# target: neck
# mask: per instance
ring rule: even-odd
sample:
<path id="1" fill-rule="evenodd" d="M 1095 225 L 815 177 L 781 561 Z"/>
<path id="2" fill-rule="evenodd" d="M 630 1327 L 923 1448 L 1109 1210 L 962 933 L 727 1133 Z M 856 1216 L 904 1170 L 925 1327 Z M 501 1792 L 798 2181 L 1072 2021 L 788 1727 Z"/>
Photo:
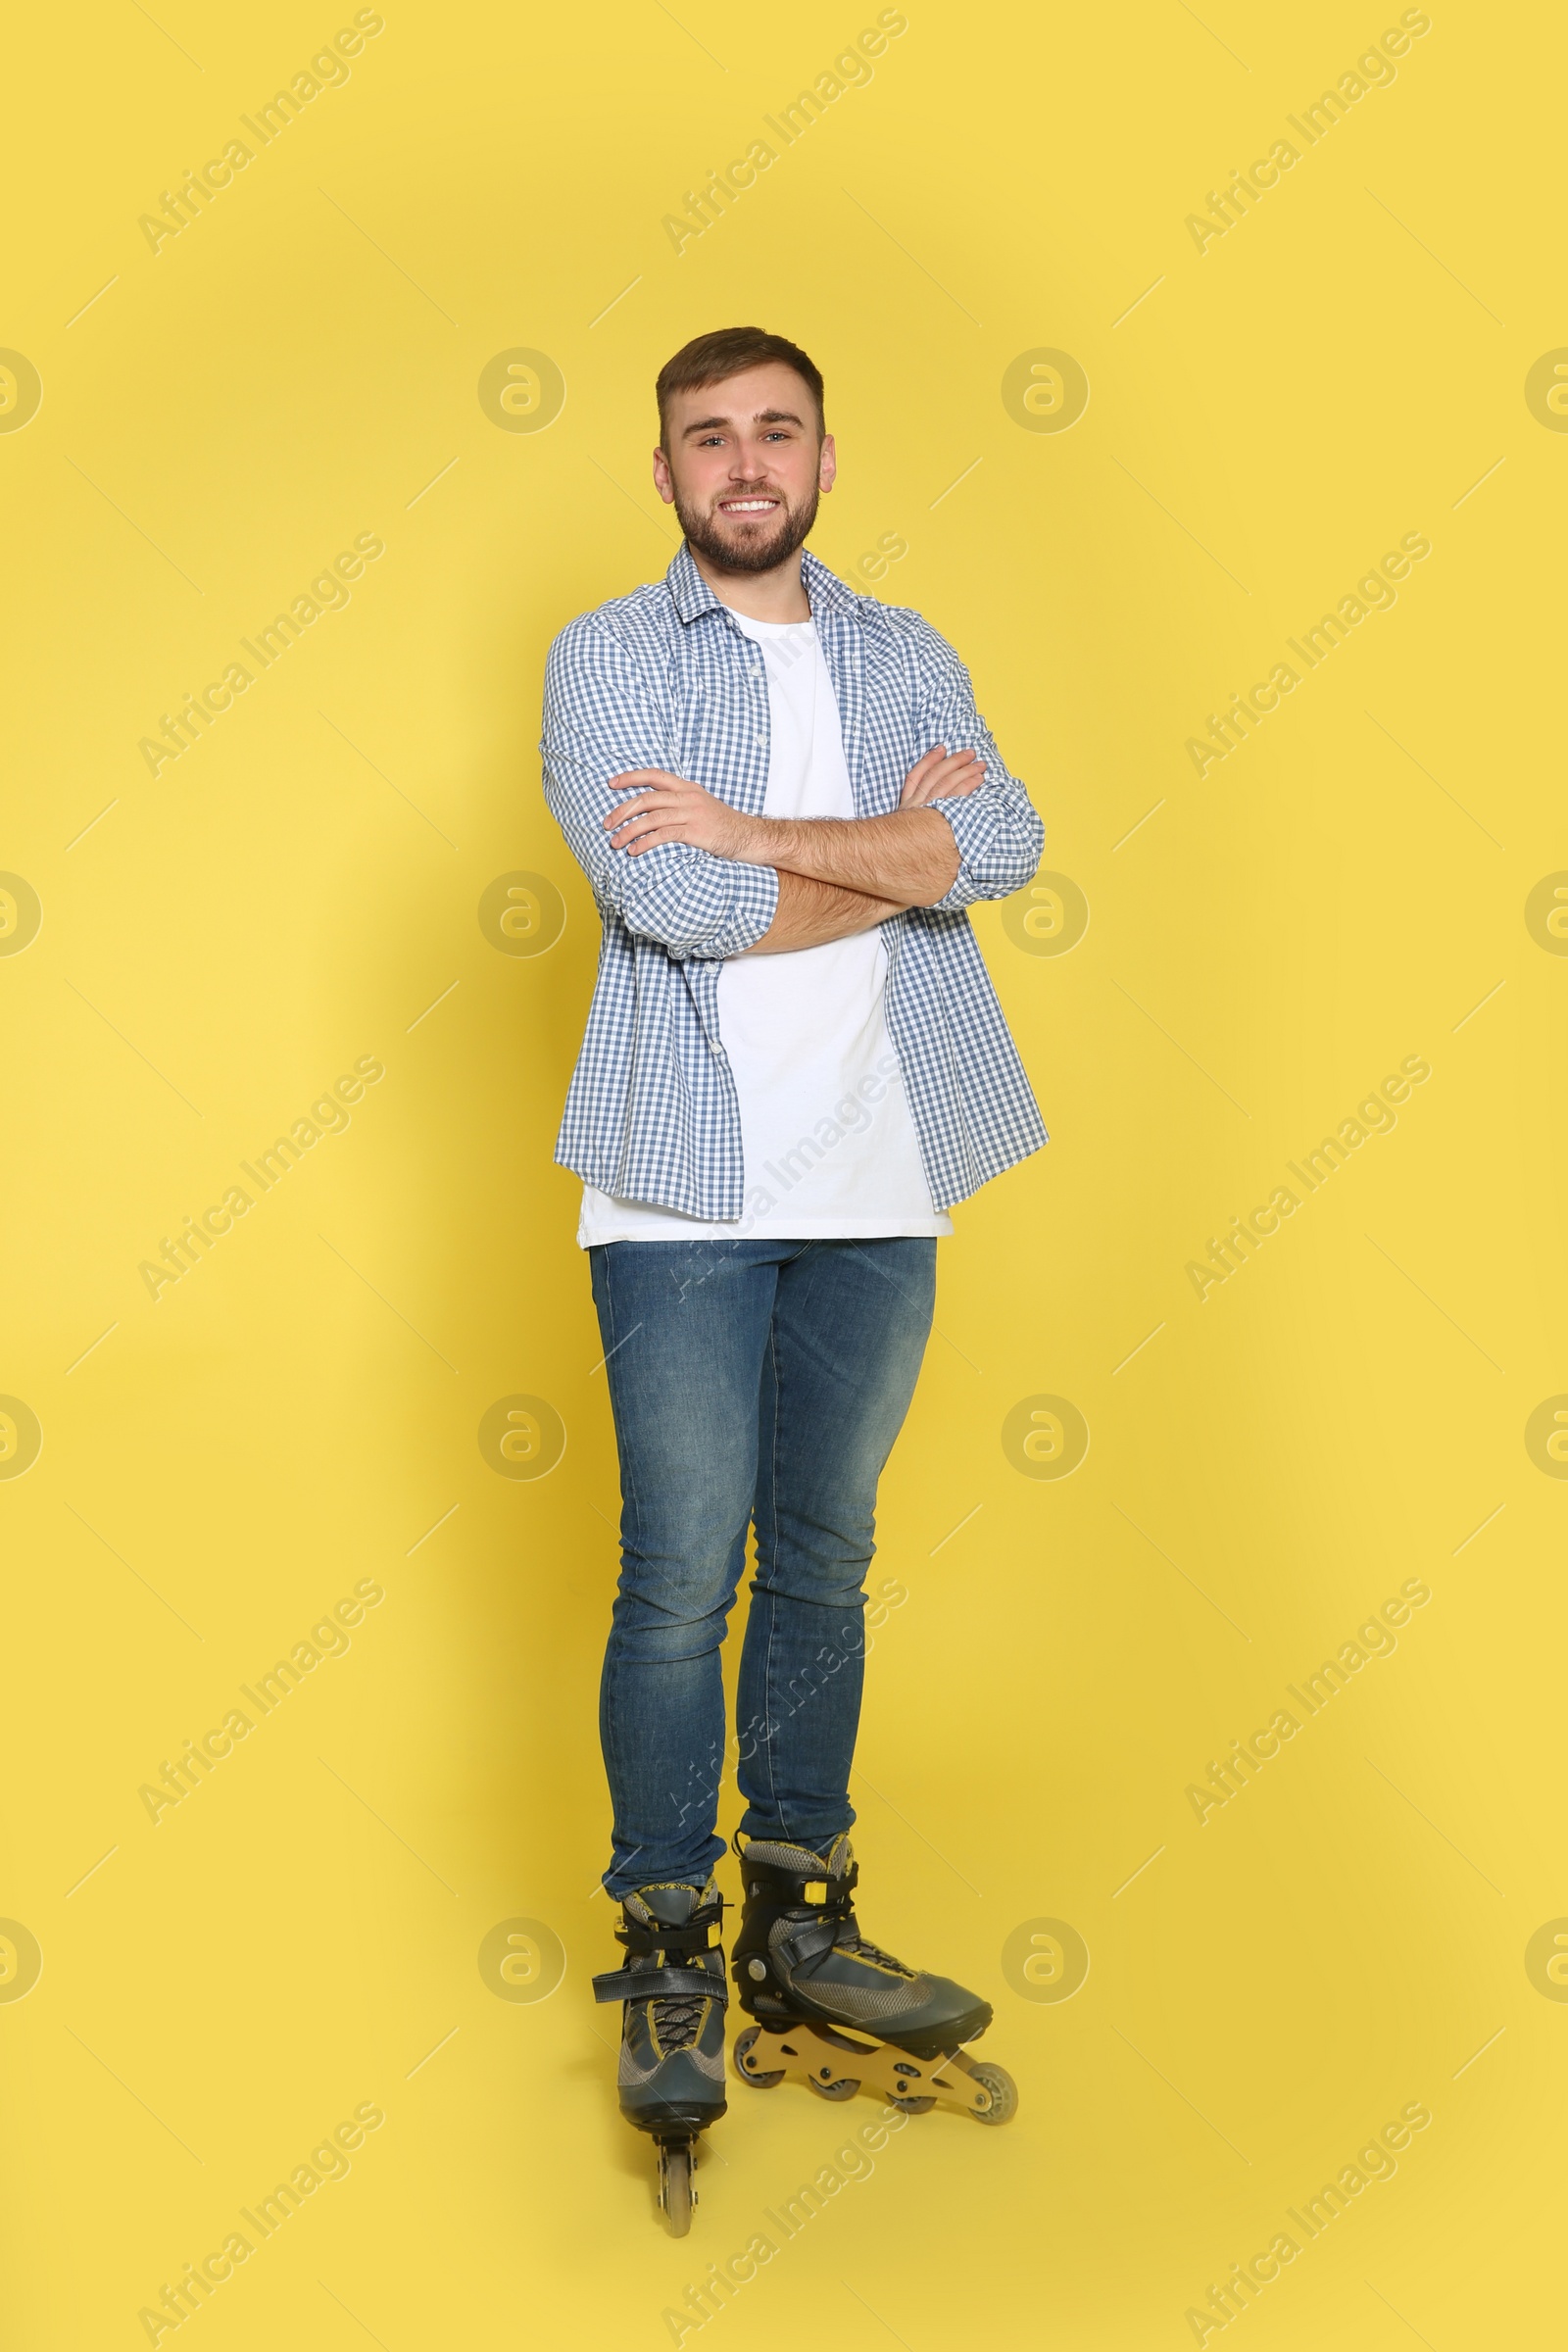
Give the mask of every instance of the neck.
<path id="1" fill-rule="evenodd" d="M 689 548 L 696 567 L 721 603 L 750 618 L 767 622 L 782 623 L 809 620 L 811 611 L 802 572 L 801 551 L 797 550 L 779 565 L 764 572 L 737 571 L 717 564 L 694 547 Z"/>

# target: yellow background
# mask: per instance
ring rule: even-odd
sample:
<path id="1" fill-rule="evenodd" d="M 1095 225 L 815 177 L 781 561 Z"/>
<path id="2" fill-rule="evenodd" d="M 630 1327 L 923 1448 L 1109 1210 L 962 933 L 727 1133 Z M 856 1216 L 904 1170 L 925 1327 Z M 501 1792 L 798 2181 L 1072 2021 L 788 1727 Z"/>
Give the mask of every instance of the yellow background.
<path id="1" fill-rule="evenodd" d="M 11 2329 L 18 2350 L 145 2342 L 136 2315 L 364 2101 L 387 2122 L 188 2325 L 211 2347 L 669 2343 L 663 2315 L 876 2111 L 734 2086 L 684 2245 L 662 2235 L 587 1978 L 612 1963 L 594 1692 L 615 1564 L 612 1442 L 571 1178 L 549 1158 L 596 961 L 592 901 L 542 806 L 535 745 L 544 649 L 572 614 L 663 570 L 675 542 L 648 479 L 654 371 L 693 332 L 751 319 L 797 337 L 824 366 L 842 470 L 812 544 L 844 574 L 889 531 L 909 546 L 878 587 L 950 634 L 1093 919 L 1068 955 L 1023 953 L 992 906 L 974 919 L 1054 1141 L 961 1210 L 940 1256 L 939 1332 L 884 1489 L 878 1568 L 907 1592 L 876 1637 L 856 1788 L 868 1932 L 986 1990 L 1023 2106 L 1005 2132 L 936 2114 L 911 2125 L 701 2332 L 727 2345 L 1175 2347 L 1206 2293 L 1410 2101 L 1434 2121 L 1248 2314 L 1257 2347 L 1537 2344 L 1551 2315 L 1566 2010 L 1525 1972 L 1528 1939 L 1567 1908 L 1560 1788 L 1562 1488 L 1525 1450 L 1526 1418 L 1568 1384 L 1561 1343 L 1562 960 L 1525 927 L 1527 894 L 1567 862 L 1555 704 L 1566 442 L 1526 406 L 1526 371 L 1559 344 L 1560 22 L 1439 2 L 1428 33 L 1236 228 L 1199 254 L 1184 219 L 1348 69 L 1398 11 L 917 6 L 875 69 L 678 259 L 660 221 L 875 18 L 845 6 L 523 9 L 389 0 L 384 31 L 197 220 L 154 255 L 136 225 L 350 15 L 162 3 L 39 16 L 14 42 L 5 342 L 39 369 L 43 406 L 1 444 L 11 695 L 2 865 L 39 893 L 42 930 L 0 967 L 9 1076 L 3 1388 L 39 1416 L 42 1454 L 0 1493 L 7 1552 L 9 1860 L 0 1909 L 38 1938 L 42 1978 L 1 2014 Z M 1199 1302 L 1183 1267 L 1409 1054 L 1433 1076 L 1242 1272 Z M 1244 747 L 1198 778 L 1184 744 L 1410 530 L 1434 552 Z M 386 553 L 193 750 L 150 776 L 137 744 L 363 531 Z M 152 1301 L 136 1269 L 363 1054 L 387 1075 L 199 1267 Z M 1411 1577 L 1433 1600 L 1234 1802 L 1200 1825 L 1185 1791 Z M 364 1578 L 386 1599 L 195 1792 L 152 1824 L 136 1791 Z M 515 1393 L 546 1398 L 568 1434 L 550 1477 L 502 1479 L 478 1450 L 480 1416 Z M 547 431 L 500 431 L 475 394 L 485 364 L 514 346 L 550 354 L 568 391 Z M 1073 354 L 1093 391 L 1071 430 L 1024 431 L 1000 398 L 1008 364 L 1039 346 Z M 546 955 L 499 954 L 476 917 L 487 885 L 518 868 L 555 882 L 568 919 Z M 560 1936 L 566 1978 L 546 2000 L 499 1999 L 477 1967 L 485 1935 L 522 1916 Z M 1071 1399 L 1092 1443 L 1068 1479 L 1020 1476 L 1001 1425 L 1036 1394 Z M 1038 1918 L 1069 1922 L 1093 1958 L 1071 2000 L 1025 1998 L 1002 1946 Z"/>

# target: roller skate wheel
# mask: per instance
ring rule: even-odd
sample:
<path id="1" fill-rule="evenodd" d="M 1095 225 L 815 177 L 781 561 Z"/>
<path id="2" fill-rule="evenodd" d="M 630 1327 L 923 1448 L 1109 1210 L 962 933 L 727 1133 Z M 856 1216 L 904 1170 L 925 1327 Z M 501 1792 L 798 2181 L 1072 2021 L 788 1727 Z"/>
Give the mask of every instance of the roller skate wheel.
<path id="1" fill-rule="evenodd" d="M 983 2083 L 991 2094 L 992 2104 L 984 2113 L 974 2113 L 973 2121 L 989 2126 L 999 2126 L 1011 2120 L 1017 2109 L 1018 2099 L 1016 2084 L 1008 2073 L 998 2064 L 976 2062 L 970 2069 L 971 2078 Z"/>
<path id="2" fill-rule="evenodd" d="M 754 2025 L 740 2034 L 734 2046 L 733 2059 L 735 2071 L 741 2079 L 758 2087 L 774 2087 L 784 2081 L 784 2070 L 768 2071 L 753 2071 L 751 2055 L 761 2030 Z"/>
<path id="3" fill-rule="evenodd" d="M 819 2097 L 832 2102 L 839 2102 L 854 2097 L 860 2088 L 859 2079 L 849 2078 L 829 2079 L 829 2070 L 824 2067 L 814 2068 L 806 2079 L 809 2089 Z"/>
<path id="4" fill-rule="evenodd" d="M 696 2200 L 692 2179 L 693 2151 L 690 2141 L 659 2141 L 659 2200 L 670 2236 L 681 2237 L 689 2232 L 692 2207 Z"/>

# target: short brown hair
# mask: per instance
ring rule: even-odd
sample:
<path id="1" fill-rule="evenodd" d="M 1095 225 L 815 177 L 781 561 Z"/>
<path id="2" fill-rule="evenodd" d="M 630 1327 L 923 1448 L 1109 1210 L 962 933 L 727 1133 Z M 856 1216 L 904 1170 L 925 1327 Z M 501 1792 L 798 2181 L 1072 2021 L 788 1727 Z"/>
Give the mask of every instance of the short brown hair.
<path id="1" fill-rule="evenodd" d="M 819 436 L 825 433 L 824 380 L 820 370 L 805 351 L 784 337 L 750 325 L 710 331 L 692 340 L 663 365 L 656 383 L 662 443 L 664 437 L 668 400 L 673 393 L 702 389 L 760 366 L 778 362 L 796 371 L 808 387 L 816 407 Z"/>

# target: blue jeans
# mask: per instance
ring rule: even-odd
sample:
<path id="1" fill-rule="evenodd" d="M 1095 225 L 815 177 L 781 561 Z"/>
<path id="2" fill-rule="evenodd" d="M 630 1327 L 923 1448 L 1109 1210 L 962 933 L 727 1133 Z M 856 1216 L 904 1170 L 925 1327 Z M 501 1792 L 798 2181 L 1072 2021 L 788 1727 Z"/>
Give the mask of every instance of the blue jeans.
<path id="1" fill-rule="evenodd" d="M 822 1847 L 856 1819 L 848 1793 L 863 1676 L 863 1577 L 873 1554 L 876 1486 L 913 1393 L 933 1314 L 936 1244 L 932 1237 L 854 1240 L 615 1242 L 588 1250 L 620 1462 L 622 1566 L 601 1684 L 601 1737 L 613 1806 L 613 1854 L 603 1884 L 615 1898 L 653 1882 L 703 1881 L 725 1848 L 714 1828 L 727 1733 L 719 1653 L 755 1522 L 756 1571 L 739 1673 L 737 1783 L 746 1802 L 741 1833 Z"/>

